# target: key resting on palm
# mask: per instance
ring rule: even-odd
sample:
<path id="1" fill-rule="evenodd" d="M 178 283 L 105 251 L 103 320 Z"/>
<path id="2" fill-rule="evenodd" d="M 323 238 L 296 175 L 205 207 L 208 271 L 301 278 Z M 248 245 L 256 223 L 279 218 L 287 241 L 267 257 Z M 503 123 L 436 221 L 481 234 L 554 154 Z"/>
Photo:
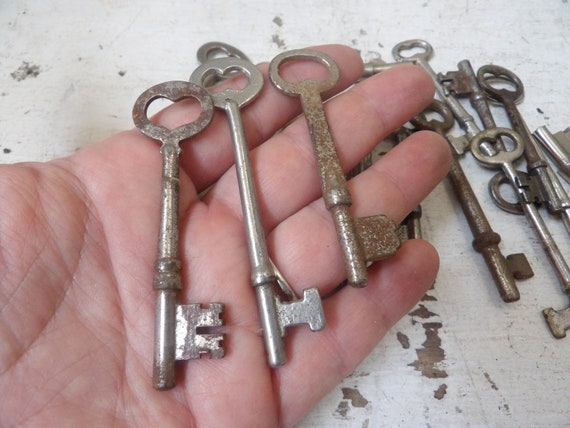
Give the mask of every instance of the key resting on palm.
<path id="1" fill-rule="evenodd" d="M 212 359 L 224 357 L 224 349 L 219 345 L 224 335 L 218 334 L 198 333 L 198 328 L 217 327 L 223 325 L 220 316 L 225 306 L 220 303 L 211 303 L 208 308 L 202 308 L 200 304 L 181 304 L 177 302 L 179 293 L 182 288 L 181 267 L 179 252 L 179 156 L 181 152 L 180 143 L 203 131 L 210 123 L 213 117 L 214 109 L 210 95 L 202 87 L 183 81 L 170 81 L 153 86 L 140 95 L 133 108 L 133 119 L 136 126 L 146 136 L 162 142 L 160 149 L 163 159 L 161 206 L 161 215 L 157 258 L 155 266 L 154 288 L 156 292 L 153 384 L 156 389 L 165 390 L 175 386 L 175 360 L 197 359 L 203 354 L 209 353 Z M 191 98 L 198 100 L 201 106 L 201 113 L 195 121 L 170 129 L 151 122 L 147 115 L 149 105 L 160 97 L 174 102 Z"/>
<path id="2" fill-rule="evenodd" d="M 236 72 L 243 73 L 248 79 L 247 85 L 241 89 L 228 88 L 211 94 L 215 106 L 226 111 L 231 131 L 233 148 L 249 256 L 251 281 L 256 293 L 268 362 L 271 367 L 278 367 L 284 364 L 286 360 L 283 338 L 289 325 L 308 324 L 312 331 L 322 330 L 326 324 L 320 296 L 317 288 L 304 289 L 302 299 L 297 298 L 288 284 L 273 264 L 268 254 L 249 154 L 249 149 L 239 110 L 254 100 L 262 89 L 263 79 L 261 72 L 251 63 L 242 59 L 230 57 L 214 59 L 206 62 L 196 69 L 190 77 L 191 82 L 201 85 L 212 80 L 213 76 L 227 76 Z M 280 286 L 289 300 L 282 301 L 274 289 L 276 285 Z"/>

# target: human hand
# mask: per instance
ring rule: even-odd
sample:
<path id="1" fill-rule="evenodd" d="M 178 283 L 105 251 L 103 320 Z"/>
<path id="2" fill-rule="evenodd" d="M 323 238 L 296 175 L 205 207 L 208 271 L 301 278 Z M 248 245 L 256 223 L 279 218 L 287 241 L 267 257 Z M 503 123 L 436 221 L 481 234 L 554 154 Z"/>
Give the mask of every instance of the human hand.
<path id="1" fill-rule="evenodd" d="M 435 278 L 438 266 L 437 252 L 423 240 L 407 240 L 393 258 L 375 263 L 369 268 L 369 285 L 363 289 L 345 288 L 323 302 L 328 327 L 315 334 L 305 327 L 290 329 L 285 340 L 288 362 L 276 371 L 267 366 L 254 291 L 250 284 L 249 264 L 229 131 L 224 114 L 219 111 L 207 131 L 182 144 L 180 179 L 180 249 L 184 287 L 180 302 L 225 302 L 226 357 L 218 360 L 202 359 L 179 364 L 177 388 L 163 393 L 153 390 L 151 382 L 155 294 L 152 283 L 159 219 L 161 160 L 158 143 L 131 129 L 65 158 L 45 163 L 0 165 L 0 272 L 0 417 L 4 425 L 47 426 L 68 423 L 73 426 L 292 426 L 360 363 L 393 324 L 417 302 Z M 243 111 L 264 227 L 271 257 L 296 291 L 315 286 L 325 295 L 343 280 L 345 273 L 333 223 L 322 202 L 312 146 L 303 117 L 293 120 L 281 133 L 274 133 L 301 112 L 298 100 L 280 94 L 268 81 L 258 99 Z M 348 171 L 386 135 L 427 106 L 433 97 L 433 83 L 419 67 L 403 66 L 365 80 L 325 105 L 343 168 Z M 349 181 L 355 217 L 381 213 L 398 222 L 429 193 L 447 172 L 451 155 L 444 140 L 431 132 L 419 132 L 408 138 L 362 174 Z M 363 73 L 359 53 L 340 45 L 317 48 L 334 57 L 342 73 L 335 92 L 345 89 Z M 170 127 L 190 121 L 195 106 L 181 101 L 158 113 L 154 121 Z M 318 72 L 319 64 L 300 67 Z M 201 200 L 197 195 L 211 187 Z"/>

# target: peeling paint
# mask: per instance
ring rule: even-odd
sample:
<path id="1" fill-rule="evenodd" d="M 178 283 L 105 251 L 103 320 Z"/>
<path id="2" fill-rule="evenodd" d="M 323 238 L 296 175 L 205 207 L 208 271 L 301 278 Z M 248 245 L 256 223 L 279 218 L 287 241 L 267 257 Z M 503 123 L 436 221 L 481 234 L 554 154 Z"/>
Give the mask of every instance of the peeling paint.
<path id="1" fill-rule="evenodd" d="M 410 348 L 410 344 L 409 337 L 403 333 L 401 332 L 397 332 L 397 339 L 405 350 Z"/>
<path id="2" fill-rule="evenodd" d="M 31 77 L 36 78 L 40 73 L 40 68 L 38 65 L 30 64 L 29 62 L 23 61 L 18 69 L 11 73 L 11 77 L 17 81 L 21 81 Z"/>
<path id="3" fill-rule="evenodd" d="M 422 319 L 426 319 L 434 316 L 438 316 L 439 315 L 435 313 L 428 310 L 426 306 L 420 304 L 418 308 L 413 311 L 409 314 L 410 316 L 422 318 Z"/>
<path id="4" fill-rule="evenodd" d="M 341 388 L 343 395 L 343 400 L 349 400 L 353 407 L 362 408 L 366 406 L 370 402 L 365 398 L 363 397 L 358 389 L 354 388 Z"/>
<path id="5" fill-rule="evenodd" d="M 485 371 L 484 375 L 486 379 L 490 384 L 492 389 L 498 391 L 499 389 L 495 382 L 491 379 L 490 375 L 486 372 Z"/>
<path id="6" fill-rule="evenodd" d="M 444 383 L 439 386 L 437 390 L 434 391 L 434 397 L 439 400 L 443 399 L 447 392 L 447 385 Z"/>
<path id="7" fill-rule="evenodd" d="M 443 324 L 436 322 L 422 324 L 425 330 L 426 339 L 422 344 L 422 348 L 416 349 L 418 359 L 409 365 L 421 372 L 423 376 L 430 378 L 446 378 L 448 375 L 446 371 L 439 366 L 445 360 L 445 353 L 441 346 L 441 340 L 438 335 L 438 332 L 442 325 Z"/>

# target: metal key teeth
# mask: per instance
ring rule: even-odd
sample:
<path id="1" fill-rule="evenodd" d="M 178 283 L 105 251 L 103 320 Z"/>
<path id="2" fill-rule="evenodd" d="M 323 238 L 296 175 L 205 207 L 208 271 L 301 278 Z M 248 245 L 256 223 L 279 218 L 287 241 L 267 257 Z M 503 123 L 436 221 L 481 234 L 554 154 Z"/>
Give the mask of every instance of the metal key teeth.
<path id="1" fill-rule="evenodd" d="M 281 335 L 283 338 L 285 336 L 287 327 L 302 324 L 308 324 L 312 331 L 319 331 L 325 328 L 326 324 L 321 298 L 318 289 L 313 288 L 303 290 L 303 300 L 281 302 L 277 296 L 275 297 Z"/>
<path id="2" fill-rule="evenodd" d="M 215 359 L 224 357 L 225 352 L 220 343 L 224 338 L 223 334 L 200 333 L 200 328 L 204 329 L 223 326 L 223 321 L 220 316 L 224 309 L 224 305 L 220 303 L 211 303 L 208 308 L 202 308 L 201 304 L 191 304 L 177 305 L 176 312 L 176 359 L 181 360 L 196 359 L 200 358 L 202 354 L 209 354 L 211 358 Z"/>
<path id="3" fill-rule="evenodd" d="M 566 330 L 570 329 L 570 308 L 567 308 L 560 311 L 557 311 L 552 308 L 547 309 L 543 310 L 543 314 L 548 325 L 552 333 L 556 338 L 561 339 L 566 337 Z"/>

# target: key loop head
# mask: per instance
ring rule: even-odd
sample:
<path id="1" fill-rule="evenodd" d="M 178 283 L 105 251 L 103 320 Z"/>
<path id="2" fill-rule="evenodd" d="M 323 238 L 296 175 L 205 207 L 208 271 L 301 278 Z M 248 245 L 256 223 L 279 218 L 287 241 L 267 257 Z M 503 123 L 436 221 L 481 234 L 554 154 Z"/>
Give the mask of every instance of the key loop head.
<path id="1" fill-rule="evenodd" d="M 395 60 L 400 61 L 408 61 L 412 60 L 429 61 L 433 55 L 433 48 L 430 43 L 424 40 L 420 39 L 411 39 L 409 40 L 403 41 L 395 45 L 392 50 L 392 54 Z M 412 50 L 415 49 L 421 49 L 421 52 L 417 52 L 411 55 L 407 56 L 403 55 L 403 52 Z"/>
<path id="2" fill-rule="evenodd" d="M 226 56 L 229 57 L 239 58 L 251 62 L 247 56 L 243 52 L 237 48 L 229 44 L 222 42 L 216 41 L 206 43 L 199 48 L 197 52 L 197 60 L 202 64 L 216 58 L 215 55 L 221 53 Z"/>
<path id="3" fill-rule="evenodd" d="M 510 184 L 510 181 L 503 171 L 500 171 L 492 177 L 488 185 L 489 192 L 495 204 L 501 209 L 506 212 L 513 214 L 520 215 L 524 215 L 524 211 L 520 203 L 521 202 L 511 202 L 505 199 L 502 194 L 500 189 L 503 184 Z"/>
<path id="4" fill-rule="evenodd" d="M 492 168 L 500 167 L 502 165 L 512 163 L 523 155 L 524 151 L 524 142 L 518 133 L 508 128 L 497 127 L 483 130 L 474 136 L 471 142 L 471 151 L 474 157 L 484 166 Z M 495 154 L 489 155 L 485 154 L 481 149 L 483 143 L 492 143 L 497 141 L 501 137 L 506 137 L 513 141 L 514 147 L 510 150 L 498 150 Z"/>
<path id="5" fill-rule="evenodd" d="M 241 108 L 253 101 L 262 89 L 264 82 L 263 75 L 255 65 L 248 61 L 243 59 L 232 57 L 210 59 L 197 68 L 190 77 L 190 82 L 204 87 L 204 82 L 214 76 L 227 76 L 233 73 L 243 73 L 248 79 L 248 83 L 244 88 L 240 89 L 227 88 L 219 92 L 208 92 L 212 99 L 215 106 L 219 108 L 224 108 L 229 100 L 233 101 Z"/>
<path id="6" fill-rule="evenodd" d="M 494 101 L 502 103 L 506 100 L 516 103 L 520 101 L 524 95 L 524 85 L 517 75 L 511 71 L 503 67 L 489 64 L 479 68 L 477 72 L 477 78 L 479 83 L 486 93 L 488 97 Z M 508 87 L 497 87 L 497 85 L 501 83 L 507 84 Z"/>
<path id="7" fill-rule="evenodd" d="M 330 56 L 321 52 L 305 49 L 298 49 L 284 52 L 276 56 L 271 62 L 269 68 L 269 76 L 271 81 L 279 90 L 288 95 L 294 96 L 298 96 L 309 88 L 316 90 L 320 93 L 326 92 L 334 87 L 339 80 L 340 76 L 340 72 L 337 64 Z M 283 64 L 295 60 L 307 60 L 319 62 L 327 68 L 329 73 L 328 77 L 324 80 L 317 81 L 310 79 L 306 79 L 299 82 L 291 82 L 287 81 L 280 75 L 279 70 Z"/>
<path id="8" fill-rule="evenodd" d="M 443 134 L 450 129 L 451 129 L 454 124 L 454 116 L 447 106 L 442 101 L 434 99 L 426 109 L 420 114 L 410 120 L 411 123 L 418 129 L 435 131 Z M 433 112 L 438 114 L 439 118 L 435 118 L 428 120 L 424 114 Z"/>
<path id="9" fill-rule="evenodd" d="M 183 81 L 169 81 L 155 85 L 148 89 L 139 96 L 134 105 L 132 114 L 135 125 L 144 135 L 164 143 L 178 143 L 195 135 L 202 131 L 209 125 L 213 118 L 214 112 L 214 108 L 212 100 L 207 91 L 197 85 Z M 168 99 L 173 102 L 177 102 L 185 99 L 194 98 L 200 102 L 201 110 L 199 117 L 194 121 L 177 127 L 172 129 L 151 122 L 147 115 L 148 109 L 151 103 L 160 98 Z"/>

